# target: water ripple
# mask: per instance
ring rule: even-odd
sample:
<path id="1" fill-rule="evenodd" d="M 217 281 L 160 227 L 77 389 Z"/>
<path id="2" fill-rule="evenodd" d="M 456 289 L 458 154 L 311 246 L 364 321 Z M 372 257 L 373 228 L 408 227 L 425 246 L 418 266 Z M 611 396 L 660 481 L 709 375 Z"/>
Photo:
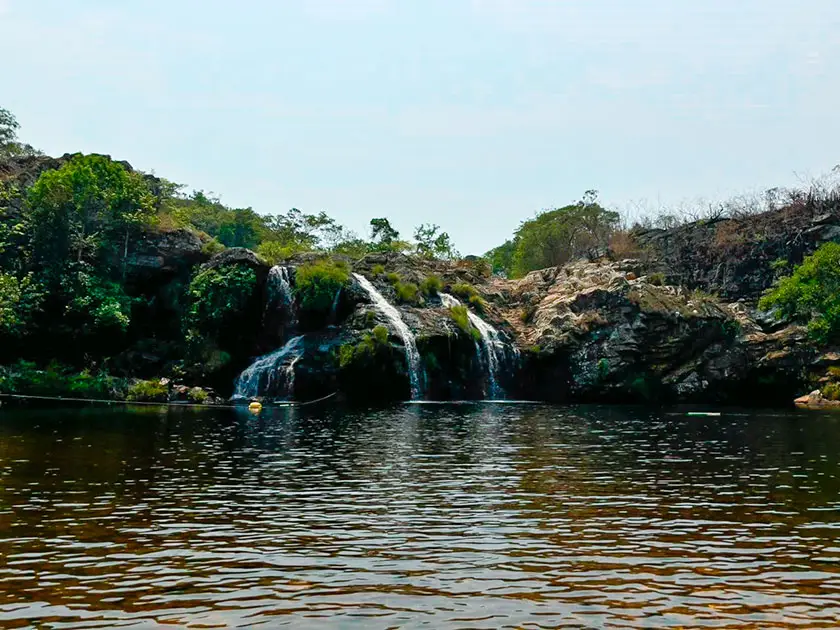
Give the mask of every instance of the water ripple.
<path id="1" fill-rule="evenodd" d="M 402 406 L 372 413 L 269 411 L 258 418 L 233 412 L 3 411 L 0 419 L 0 625 L 7 627 L 84 628 L 173 624 L 191 627 L 427 627 L 431 628 L 680 627 L 750 628 L 835 627 L 840 616 L 840 420 L 829 415 L 741 414 L 700 420 L 638 409 L 519 406 Z"/>

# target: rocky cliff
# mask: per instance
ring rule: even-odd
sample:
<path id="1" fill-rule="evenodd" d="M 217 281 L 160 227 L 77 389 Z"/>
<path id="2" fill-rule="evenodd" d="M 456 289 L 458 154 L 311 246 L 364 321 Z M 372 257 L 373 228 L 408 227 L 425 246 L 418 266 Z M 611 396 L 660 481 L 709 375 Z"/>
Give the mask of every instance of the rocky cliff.
<path id="1" fill-rule="evenodd" d="M 728 302 L 701 291 L 665 284 L 660 276 L 643 276 L 645 263 L 636 260 L 584 262 L 533 272 L 518 281 L 485 276 L 471 265 L 424 261 L 392 255 L 368 257 L 352 264 L 354 272 L 366 278 L 396 310 L 413 335 L 420 357 L 419 377 L 424 399 L 478 399 L 491 397 L 491 383 L 499 397 L 553 401 L 642 402 L 712 402 L 734 404 L 786 404 L 805 386 L 809 366 L 818 358 L 801 327 L 772 325 L 760 319 L 746 302 Z M 281 396 L 304 400 L 338 391 L 347 398 L 367 401 L 410 398 L 411 394 L 407 341 L 401 338 L 392 322 L 354 277 L 338 298 L 332 320 L 312 330 L 304 320 L 285 328 L 285 339 L 303 335 L 303 348 L 292 367 L 294 390 L 284 389 Z M 376 326 L 384 326 L 390 332 L 386 346 L 371 353 L 361 367 L 338 359 L 342 347 L 362 344 Z M 441 277 L 442 289 L 411 304 L 401 303 L 389 275 L 418 284 L 431 275 Z M 266 308 L 264 322 L 275 327 L 278 320 L 277 308 L 284 312 L 280 319 L 294 322 L 294 274 L 300 260 L 291 260 L 287 267 L 292 298 Z M 478 299 L 462 299 L 475 326 L 462 326 L 453 315 L 451 293 L 467 286 L 473 288 Z M 481 332 L 481 321 L 498 334 L 492 340 Z M 488 346 L 495 343 L 495 366 Z"/>

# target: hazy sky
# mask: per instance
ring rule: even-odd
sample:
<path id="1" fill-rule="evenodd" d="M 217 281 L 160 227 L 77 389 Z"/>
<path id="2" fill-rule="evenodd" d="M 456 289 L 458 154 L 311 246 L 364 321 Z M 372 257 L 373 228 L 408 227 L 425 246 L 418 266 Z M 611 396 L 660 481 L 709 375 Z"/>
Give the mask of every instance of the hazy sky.
<path id="1" fill-rule="evenodd" d="M 219 194 L 224 202 L 265 212 L 325 210 L 361 233 L 372 216 L 387 216 L 407 235 L 418 222 L 435 222 L 448 229 L 462 253 L 480 253 L 506 239 L 521 221 L 541 208 L 569 203 L 591 187 L 600 190 L 603 201 L 619 206 L 644 198 L 654 205 L 791 184 L 831 169 L 840 159 L 840 3 L 832 0 L 301 0 L 0 0 L 0 106 L 12 110 L 21 122 L 23 139 L 53 155 L 76 150 L 107 153 L 177 182 Z"/>

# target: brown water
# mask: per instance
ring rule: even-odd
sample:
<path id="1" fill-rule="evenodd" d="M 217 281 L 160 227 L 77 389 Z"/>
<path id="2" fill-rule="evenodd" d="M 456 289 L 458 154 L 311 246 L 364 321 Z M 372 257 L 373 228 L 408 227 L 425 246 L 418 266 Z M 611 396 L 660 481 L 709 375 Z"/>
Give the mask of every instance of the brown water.
<path id="1" fill-rule="evenodd" d="M 464 405 L 460 406 L 404 406 L 372 413 L 271 411 L 257 418 L 238 412 L 0 411 L 0 627 L 255 627 L 337 628 L 746 627 L 839 627 L 840 618 L 840 416 L 817 414 L 749 414 L 700 419 L 636 409 Z"/>

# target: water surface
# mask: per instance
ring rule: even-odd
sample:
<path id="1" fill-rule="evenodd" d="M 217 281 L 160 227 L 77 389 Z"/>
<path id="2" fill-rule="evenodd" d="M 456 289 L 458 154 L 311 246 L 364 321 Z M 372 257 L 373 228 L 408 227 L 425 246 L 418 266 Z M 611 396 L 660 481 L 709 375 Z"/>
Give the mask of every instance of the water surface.
<path id="1" fill-rule="evenodd" d="M 799 413 L 758 413 L 698 419 L 643 409 L 491 405 L 400 406 L 377 412 L 270 410 L 257 417 L 237 411 L 141 410 L 0 411 L 0 626 L 58 628 L 190 626 L 207 627 L 393 628 L 714 627 L 718 628 L 837 627 L 840 609 L 840 416 Z"/>

